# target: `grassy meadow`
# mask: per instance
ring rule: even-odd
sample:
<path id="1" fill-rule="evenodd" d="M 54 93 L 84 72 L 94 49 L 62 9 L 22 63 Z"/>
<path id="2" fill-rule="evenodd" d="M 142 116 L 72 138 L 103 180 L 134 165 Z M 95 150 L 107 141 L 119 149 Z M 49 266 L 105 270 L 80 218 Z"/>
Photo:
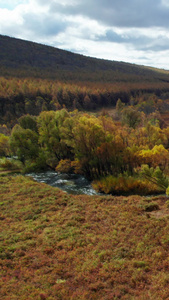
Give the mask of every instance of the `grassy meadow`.
<path id="1" fill-rule="evenodd" d="M 169 299 L 169 291 L 168 287 L 169 281 L 169 257 L 168 253 L 169 247 L 169 202 L 166 196 L 147 197 L 135 196 L 124 197 L 104 196 L 89 196 L 83 195 L 73 196 L 44 184 L 37 183 L 30 178 L 19 175 L 13 175 L 2 173 L 0 177 L 0 222 L 1 226 L 0 239 L 0 261 L 1 275 L 0 280 L 1 300 L 23 300 L 27 299 L 42 300 L 69 300 L 121 299 L 136 300 L 160 300 Z"/>

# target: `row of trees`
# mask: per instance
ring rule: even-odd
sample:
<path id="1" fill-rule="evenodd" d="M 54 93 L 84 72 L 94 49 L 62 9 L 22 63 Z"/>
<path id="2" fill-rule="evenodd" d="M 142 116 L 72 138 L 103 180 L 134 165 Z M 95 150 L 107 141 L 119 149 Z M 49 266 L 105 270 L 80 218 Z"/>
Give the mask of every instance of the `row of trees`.
<path id="1" fill-rule="evenodd" d="M 109 83 L 83 82 L 74 82 L 73 84 L 53 81 L 49 80 L 31 79 L 19 79 L 15 78 L 11 79 L 6 79 L 2 77 L 0 79 L 0 124 L 7 124 L 10 128 L 16 123 L 18 118 L 25 114 L 38 115 L 42 111 L 58 110 L 64 107 L 70 110 L 74 110 L 76 109 L 84 111 L 98 110 L 99 109 L 105 107 L 115 106 L 117 101 L 120 98 L 124 103 L 139 104 L 141 109 L 146 113 L 150 113 L 154 104 L 154 109 L 158 108 L 156 101 L 159 97 L 159 94 L 162 100 L 163 94 L 169 90 L 168 85 L 166 82 L 158 83 L 159 88 L 157 88 L 157 84 L 153 82 L 139 83 L 134 83 L 114 82 L 113 84 Z M 150 97 L 152 92 L 155 92 L 154 97 L 155 95 L 156 99 L 151 99 L 147 105 L 147 92 Z"/>
<path id="2" fill-rule="evenodd" d="M 101 178 L 124 176 L 131 177 L 143 173 L 143 166 L 146 164 L 149 169 L 153 170 L 152 175 L 155 169 L 159 168 L 158 176 L 167 176 L 169 173 L 169 127 L 162 128 L 154 113 L 150 115 L 148 120 L 143 112 L 134 111 L 134 109 L 129 107 L 122 108 L 118 100 L 116 113 L 119 120 L 115 121 L 109 116 L 104 114 L 97 116 L 77 111 L 69 112 L 65 109 L 57 111 L 43 111 L 38 117 L 27 115 L 22 117 L 18 120 L 18 124 L 13 127 L 9 141 L 4 139 L 4 135 L 1 134 L 0 143 L 0 147 L 1 155 L 10 152 L 18 157 L 24 167 L 25 171 L 44 169 L 48 166 L 61 172 L 72 172 L 84 174 L 88 179 L 95 180 L 100 183 Z M 157 178 L 153 177 L 152 183 L 157 183 Z M 6 146 L 10 144 L 10 149 Z M 101 186 L 99 190 L 103 190 Z M 135 116 L 135 123 L 133 121 Z"/>

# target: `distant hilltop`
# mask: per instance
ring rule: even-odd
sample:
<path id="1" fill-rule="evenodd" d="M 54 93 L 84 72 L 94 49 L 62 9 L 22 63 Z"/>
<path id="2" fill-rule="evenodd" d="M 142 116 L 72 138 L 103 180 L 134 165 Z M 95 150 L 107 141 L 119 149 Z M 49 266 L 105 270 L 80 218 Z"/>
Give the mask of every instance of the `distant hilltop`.
<path id="1" fill-rule="evenodd" d="M 49 79 L 54 79 L 68 81 L 76 80 L 81 81 L 108 82 L 120 82 L 118 81 L 126 82 L 157 81 L 155 82 L 162 81 L 169 82 L 169 72 L 163 70 L 122 62 L 112 61 L 94 58 L 89 57 L 63 50 L 57 48 L 23 40 L 2 35 L 0 35 L 0 72 L 1 76 L 20 77 L 29 77 Z"/>

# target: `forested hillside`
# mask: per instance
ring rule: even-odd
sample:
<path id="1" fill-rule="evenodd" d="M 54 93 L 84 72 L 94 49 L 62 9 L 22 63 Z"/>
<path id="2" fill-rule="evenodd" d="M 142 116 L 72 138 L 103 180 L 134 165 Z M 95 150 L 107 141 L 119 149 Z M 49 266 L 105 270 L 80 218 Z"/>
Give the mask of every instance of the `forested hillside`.
<path id="1" fill-rule="evenodd" d="M 169 91 L 169 75 L 167 71 L 129 64 L 128 63 L 102 60 L 88 57 L 51 47 L 35 43 L 0 35 L 0 123 L 11 127 L 16 123 L 18 118 L 27 113 L 37 115 L 42 111 L 47 110 L 56 110 L 65 107 L 70 110 L 74 109 L 91 111 L 100 109 L 104 107 L 110 107 L 115 106 L 119 98 L 125 103 L 138 103 L 144 98 L 146 94 L 152 94 L 165 100 L 169 98 L 166 93 Z"/>
<path id="2" fill-rule="evenodd" d="M 104 60 L 88 57 L 48 46 L 23 40 L 0 35 L 0 70 L 1 76 L 18 77 L 29 77 L 50 79 L 68 81 L 80 81 L 109 82 L 126 81 L 124 82 L 157 81 L 155 82 L 165 81 L 169 82 L 167 72 L 136 65 L 123 62 L 112 61 Z"/>

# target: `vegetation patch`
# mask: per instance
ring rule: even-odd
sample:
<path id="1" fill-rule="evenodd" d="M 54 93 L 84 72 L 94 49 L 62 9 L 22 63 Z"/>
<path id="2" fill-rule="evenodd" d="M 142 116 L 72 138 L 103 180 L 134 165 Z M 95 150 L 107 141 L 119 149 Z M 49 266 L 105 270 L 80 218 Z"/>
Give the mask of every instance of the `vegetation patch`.
<path id="1" fill-rule="evenodd" d="M 168 251 L 169 245 L 169 205 L 168 201 L 169 189 L 169 91 L 168 72 L 129 64 L 94 59 L 41 45 L 7 37 L 0 36 L 1 77 L 0 78 L 0 220 L 1 224 L 0 239 L 0 261 L 1 275 L 0 280 L 1 296 L 3 300 L 27 299 L 44 300 L 77 300 L 115 299 L 138 300 L 169 299 L 168 283 L 169 279 L 168 271 L 169 267 Z M 92 182 L 95 189 L 105 194 L 102 196 L 67 195 L 58 189 L 36 182 L 27 177 L 11 173 L 20 172 L 43 171 L 49 168 L 61 173 L 69 173 L 82 174 Z"/>
<path id="2" fill-rule="evenodd" d="M 43 111 L 36 117 L 27 114 L 18 119 L 18 124 L 13 127 L 10 137 L 5 142 L 0 145 L 1 152 L 16 157 L 20 161 L 20 165 L 23 173 L 36 172 L 47 170 L 49 167 L 61 173 L 73 173 L 82 174 L 87 178 L 92 181 L 94 188 L 100 192 L 121 195 L 137 194 L 144 195 L 165 193 L 169 183 L 168 179 L 169 169 L 169 155 L 168 151 L 169 137 L 168 127 L 161 128 L 159 124 L 159 120 L 156 114 L 149 116 L 154 119 L 145 119 L 145 114 L 140 112 L 132 107 L 126 108 L 119 98 L 117 103 L 116 110 L 119 120 L 118 122 L 108 115 L 98 115 L 83 113 L 77 110 L 71 112 L 65 109 L 54 111 Z M 2 158 L 0 162 L 0 166 L 4 168 L 13 168 L 19 162 L 6 158 Z"/>
<path id="3" fill-rule="evenodd" d="M 136 194 L 139 195 L 149 195 L 157 193 L 157 194 L 162 192 L 161 188 L 160 188 L 156 185 L 155 184 L 145 180 L 145 179 L 133 177 L 131 176 L 126 176 L 120 175 L 116 177 L 110 175 L 100 180 L 97 180 L 93 182 L 93 187 L 99 192 L 103 192 L 107 194 L 124 195 Z M 165 190 L 166 189 L 162 190 L 165 191 Z"/>
<path id="4" fill-rule="evenodd" d="M 146 204 L 144 208 L 145 210 L 145 211 L 149 212 L 154 211 L 159 209 L 159 207 L 158 203 L 154 202 L 149 202 L 151 203 Z"/>
<path id="5" fill-rule="evenodd" d="M 167 198 L 158 196 L 146 198 L 140 196 L 120 197 L 110 196 L 88 196 L 84 195 L 70 196 L 55 188 L 50 187 L 44 184 L 40 184 L 28 178 L 20 176 L 0 176 L 0 195 L 1 199 L 0 208 L 1 231 L 0 236 L 0 260 L 2 275 L 0 279 L 1 291 L 1 297 L 5 300 L 18 298 L 22 300 L 29 299 L 93 299 L 167 299 L 169 295 L 167 287 L 168 277 L 166 271 L 168 267 L 169 223 L 169 218 L 161 215 L 160 219 L 153 216 L 154 211 L 148 213 L 142 208 L 147 206 L 158 205 L 158 212 L 168 211 Z"/>

